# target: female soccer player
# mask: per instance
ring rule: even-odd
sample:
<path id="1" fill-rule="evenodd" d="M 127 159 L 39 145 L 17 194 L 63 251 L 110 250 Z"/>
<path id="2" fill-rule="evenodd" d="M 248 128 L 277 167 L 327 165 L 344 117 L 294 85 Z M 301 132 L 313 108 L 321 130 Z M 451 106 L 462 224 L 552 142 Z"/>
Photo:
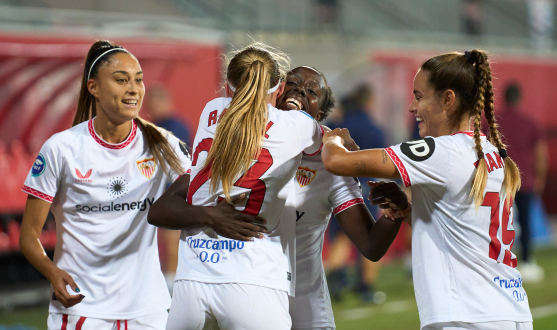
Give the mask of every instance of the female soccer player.
<path id="1" fill-rule="evenodd" d="M 290 298 L 290 314 L 292 318 L 292 329 L 335 329 L 335 323 L 322 261 L 322 252 L 324 235 L 332 212 L 344 231 L 364 256 L 373 261 L 381 259 L 396 236 L 400 227 L 401 219 L 394 222 L 383 217 L 374 224 L 374 220 L 363 201 L 360 184 L 356 178 L 336 176 L 325 171 L 320 154 L 312 156 L 303 156 L 287 201 L 287 208 L 283 215 L 284 221 L 296 220 L 295 297 Z M 278 109 L 295 110 L 303 108 L 318 121 L 325 119 L 334 106 L 334 98 L 325 78 L 320 72 L 310 67 L 298 67 L 288 73 L 284 92 L 278 100 Z M 381 186 L 384 196 L 390 200 L 396 209 L 407 209 L 408 203 L 406 196 L 395 182 L 389 183 L 369 183 L 374 186 Z"/>
<path id="2" fill-rule="evenodd" d="M 43 146 L 25 182 L 23 190 L 29 194 L 21 227 L 20 246 L 26 258 L 53 284 L 47 329 L 128 329 L 164 329 L 170 304 L 170 298 L 160 266 L 155 228 L 147 223 L 147 211 L 164 190 L 167 182 L 172 182 L 189 169 L 191 162 L 184 145 L 169 133 L 138 117 L 144 95 L 143 74 L 139 62 L 129 51 L 108 41 L 97 41 L 91 47 L 85 61 L 78 106 L 73 127 L 51 137 Z M 57 243 L 53 262 L 47 257 L 38 239 L 50 209 L 54 215 L 57 226 Z"/>
<path id="3" fill-rule="evenodd" d="M 294 223 L 280 220 L 291 181 L 300 163 L 302 153 L 315 154 L 321 150 L 322 129 L 312 117 L 301 111 L 284 112 L 275 108 L 277 96 L 281 94 L 288 61 L 285 55 L 261 43 L 255 43 L 235 53 L 226 68 L 226 93 L 232 98 L 218 98 L 208 103 L 202 113 L 193 148 L 192 171 L 187 200 L 194 205 L 215 206 L 221 197 L 231 202 L 233 196 L 247 195 L 245 203 L 236 206 L 245 213 L 263 217 L 266 221 L 266 231 L 261 239 L 246 241 L 225 239 L 209 226 L 184 231 L 180 241 L 179 260 L 167 329 L 203 329 L 218 325 L 219 329 L 290 329 L 291 321 L 288 311 L 288 295 L 292 275 L 288 255 L 288 244 L 293 244 L 295 232 Z"/>
<path id="4" fill-rule="evenodd" d="M 487 54 L 479 49 L 463 53 L 447 53 L 430 58 L 420 68 L 414 79 L 414 99 L 408 109 L 418 120 L 421 139 L 404 143 L 382 150 L 349 151 L 340 143 L 350 135 L 344 130 L 338 129 L 326 134 L 324 140 L 323 159 L 326 169 L 337 175 L 389 178 L 401 178 L 406 186 L 411 186 L 413 202 L 412 221 L 413 231 L 412 236 L 413 278 L 422 329 L 532 329 L 532 320 L 520 273 L 516 269 L 516 258 L 511 250 L 515 234 L 512 225 L 512 200 L 521 183 L 517 167 L 507 154 L 498 132 L 494 114 L 493 93 L 490 67 Z M 480 131 L 482 110 L 491 129 L 491 142 L 487 141 Z M 473 131 L 469 130 L 473 120 Z M 374 202 L 385 201 L 380 198 Z"/>

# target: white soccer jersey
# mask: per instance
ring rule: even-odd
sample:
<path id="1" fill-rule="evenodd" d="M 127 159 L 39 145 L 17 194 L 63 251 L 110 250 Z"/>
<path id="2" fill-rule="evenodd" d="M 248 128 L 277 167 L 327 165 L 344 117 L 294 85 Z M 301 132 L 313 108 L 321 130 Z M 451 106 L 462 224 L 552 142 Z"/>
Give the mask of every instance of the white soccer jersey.
<path id="1" fill-rule="evenodd" d="M 287 221 L 296 220 L 295 268 L 294 266 L 295 297 L 290 297 L 290 312 L 293 328 L 335 328 L 334 318 L 322 260 L 322 255 L 324 236 L 332 213 L 337 214 L 356 204 L 364 204 L 359 183 L 356 178 L 336 176 L 326 171 L 321 159 L 321 154 L 314 156 L 304 156 L 296 174 L 287 200 L 283 218 Z"/>
<path id="2" fill-rule="evenodd" d="M 132 131 L 126 140 L 118 144 L 110 144 L 102 140 L 96 133 L 93 126 L 93 119 L 54 135 L 44 144 L 25 182 L 23 191 L 49 202 L 56 221 L 57 237 L 54 259 L 56 266 L 70 274 L 85 297 L 82 302 L 70 308 L 64 308 L 57 299 L 50 302 L 50 312 L 104 319 L 130 319 L 170 308 L 170 298 L 160 266 L 155 227 L 148 224 L 147 215 L 150 206 L 163 192 L 166 185 L 179 177 L 178 173 L 165 174 L 149 149 L 142 132 L 133 121 Z M 191 163 L 187 151 L 176 137 L 169 135 L 168 139 L 179 157 L 185 170 L 189 170 Z"/>
<path id="3" fill-rule="evenodd" d="M 264 238 L 246 242 L 233 240 L 219 236 L 210 228 L 183 231 L 180 242 L 178 267 L 175 280 L 190 280 L 209 283 L 240 283 L 258 285 L 280 290 L 290 291 L 291 272 L 287 246 L 294 243 L 295 221 L 280 221 L 280 215 L 283 210 L 289 189 L 289 185 L 301 160 L 302 153 L 317 154 L 321 149 L 322 129 L 313 118 L 303 111 L 281 111 L 268 104 L 268 121 L 264 135 L 262 152 L 245 176 L 238 179 L 230 195 L 235 196 L 246 193 L 246 202 L 237 206 L 238 210 L 265 218 L 268 233 L 264 234 Z M 209 168 L 201 170 L 213 140 L 218 120 L 230 102 L 231 98 L 217 98 L 207 104 L 201 116 L 197 133 L 194 141 L 191 178 L 187 200 L 194 205 L 215 206 L 222 195 L 222 186 L 215 195 L 209 193 Z"/>
<path id="4" fill-rule="evenodd" d="M 397 145 L 386 149 L 399 171 L 405 185 L 411 186 L 413 203 L 412 218 L 412 262 L 415 293 L 422 327 L 432 323 L 453 321 L 472 322 L 504 321 L 532 322 L 527 296 L 523 288 L 521 275 L 516 269 L 516 258 L 511 251 L 515 236 L 512 213 L 503 206 L 505 198 L 501 190 L 504 174 L 504 164 L 495 147 L 482 136 L 482 145 L 489 172 L 484 201 L 477 211 L 469 196 L 477 159 L 472 132 L 459 132 L 450 136 L 430 137 Z"/>

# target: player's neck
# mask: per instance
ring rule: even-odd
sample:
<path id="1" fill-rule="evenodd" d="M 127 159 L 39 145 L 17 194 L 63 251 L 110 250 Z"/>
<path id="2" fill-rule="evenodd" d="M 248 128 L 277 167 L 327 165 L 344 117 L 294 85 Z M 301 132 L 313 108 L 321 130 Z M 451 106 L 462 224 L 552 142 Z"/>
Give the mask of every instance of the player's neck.
<path id="1" fill-rule="evenodd" d="M 115 124 L 110 121 L 106 116 L 101 115 L 97 115 L 93 123 L 94 128 L 97 135 L 103 140 L 108 143 L 113 144 L 117 144 L 123 142 L 129 135 L 132 128 L 132 120 L 127 121 L 121 124 Z"/>

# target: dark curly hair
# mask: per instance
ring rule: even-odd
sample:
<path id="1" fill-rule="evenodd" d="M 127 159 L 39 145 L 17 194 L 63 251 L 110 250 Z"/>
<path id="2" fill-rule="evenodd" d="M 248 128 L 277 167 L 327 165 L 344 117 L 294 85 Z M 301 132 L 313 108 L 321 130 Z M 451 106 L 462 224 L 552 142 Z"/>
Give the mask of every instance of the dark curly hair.
<path id="1" fill-rule="evenodd" d="M 333 94 L 332 90 L 329 86 L 327 80 L 325 76 L 322 72 L 318 70 L 314 67 L 309 67 L 314 70 L 319 73 L 319 74 L 322 78 L 324 82 L 325 86 L 322 90 L 324 99 L 323 100 L 320 109 L 323 113 L 319 121 L 322 121 L 326 119 L 331 112 L 335 105 L 336 100 L 333 96 Z"/>

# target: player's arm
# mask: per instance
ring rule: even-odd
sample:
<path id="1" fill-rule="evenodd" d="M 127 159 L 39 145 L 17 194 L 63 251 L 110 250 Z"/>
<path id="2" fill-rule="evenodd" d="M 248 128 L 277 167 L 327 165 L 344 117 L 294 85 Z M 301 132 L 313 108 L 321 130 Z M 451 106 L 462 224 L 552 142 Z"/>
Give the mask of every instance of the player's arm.
<path id="1" fill-rule="evenodd" d="M 391 220 L 385 215 L 375 222 L 365 204 L 357 204 L 335 215 L 342 229 L 356 246 L 363 256 L 370 260 L 375 262 L 381 259 L 385 254 L 397 235 L 401 225 L 402 219 L 397 219 Z M 384 190 L 388 193 L 385 197 L 389 199 L 392 206 L 397 209 L 405 209 L 409 206 L 406 196 L 393 181 L 388 183 L 371 183 L 372 186 L 379 185 L 393 185 L 397 187 L 397 190 Z"/>
<path id="2" fill-rule="evenodd" d="M 323 141 L 322 160 L 327 171 L 333 174 L 340 176 L 370 177 L 396 179 L 401 178 L 398 170 L 384 149 L 375 149 L 351 151 L 344 147 L 344 141 L 351 140 L 348 130 L 338 128 L 332 131 L 324 133 Z"/>
<path id="3" fill-rule="evenodd" d="M 228 204 L 225 200 L 221 201 L 216 207 L 207 207 L 191 205 L 187 201 L 187 195 L 191 176 L 187 174 L 182 176 L 167 189 L 163 194 L 151 207 L 148 214 L 148 222 L 154 226 L 170 229 L 193 229 L 207 226 L 213 229 L 218 234 L 233 239 L 247 241 L 256 238 L 262 238 L 262 232 L 267 232 L 263 226 L 266 222 L 262 217 L 255 216 L 244 214 L 234 209 L 233 205 Z M 233 197 L 233 203 L 240 203 L 246 196 Z"/>
<path id="4" fill-rule="evenodd" d="M 47 218 L 51 204 L 33 196 L 28 196 L 22 222 L 19 243 L 20 249 L 29 262 L 50 281 L 53 287 L 57 300 L 61 302 L 63 306 L 67 308 L 75 305 L 81 302 L 85 296 L 81 295 L 70 295 L 66 289 L 66 285 L 70 285 L 75 292 L 79 293 L 79 288 L 70 275 L 56 266 L 46 254 L 42 245 L 39 240 L 40 235 Z"/>

